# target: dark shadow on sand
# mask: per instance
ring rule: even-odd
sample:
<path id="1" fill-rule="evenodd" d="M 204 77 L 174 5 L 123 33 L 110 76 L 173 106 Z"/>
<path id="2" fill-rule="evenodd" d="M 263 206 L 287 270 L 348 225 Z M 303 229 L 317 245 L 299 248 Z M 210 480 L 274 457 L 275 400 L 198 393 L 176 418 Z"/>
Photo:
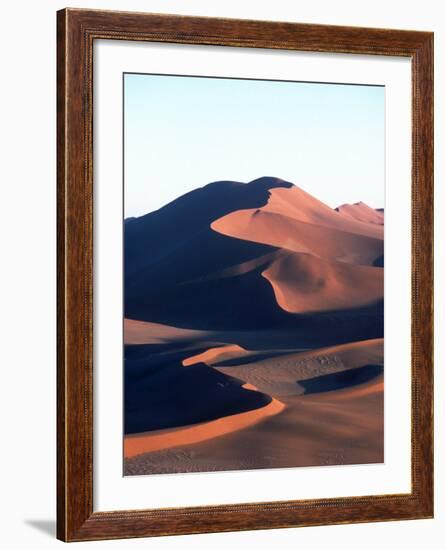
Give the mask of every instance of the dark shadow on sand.
<path id="1" fill-rule="evenodd" d="M 366 383 L 379 375 L 383 373 L 383 366 L 370 364 L 364 366 L 339 372 L 297 381 L 305 389 L 304 393 L 307 394 L 327 392 L 346 388 L 360 384 Z"/>
<path id="2" fill-rule="evenodd" d="M 125 358 L 124 382 L 124 396 L 125 402 L 124 429 L 126 434 L 177 427 L 211 420 L 260 408 L 271 402 L 271 397 L 263 393 L 243 388 L 241 381 L 221 373 L 203 363 L 199 363 L 186 367 L 182 366 L 182 360 L 191 354 L 187 352 L 175 352 L 161 355 L 149 353 L 149 346 L 145 346 L 147 353 L 146 357 L 137 359 Z"/>

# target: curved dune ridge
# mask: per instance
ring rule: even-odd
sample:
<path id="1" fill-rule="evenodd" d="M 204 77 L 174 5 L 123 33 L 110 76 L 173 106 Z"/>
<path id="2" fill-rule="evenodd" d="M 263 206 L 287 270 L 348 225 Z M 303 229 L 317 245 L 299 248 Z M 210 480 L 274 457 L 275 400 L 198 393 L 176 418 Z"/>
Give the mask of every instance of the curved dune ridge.
<path id="1" fill-rule="evenodd" d="M 124 438 L 124 457 L 130 458 L 144 453 L 184 446 L 191 445 L 238 431 L 254 425 L 272 416 L 280 413 L 286 406 L 276 399 L 272 399 L 270 403 L 261 408 L 234 415 L 226 416 L 216 420 L 186 427 L 147 432 L 128 436 Z M 245 389 L 256 390 L 253 386 L 249 384 Z"/>
<path id="2" fill-rule="evenodd" d="M 189 366 L 198 363 L 203 362 L 207 364 L 211 364 L 225 360 L 239 357 L 248 354 L 247 350 L 238 345 L 225 345 L 215 348 L 211 348 L 202 353 L 189 358 L 184 359 L 182 362 L 183 366 Z"/>
<path id="3" fill-rule="evenodd" d="M 295 252 L 310 253 L 320 257 L 351 263 L 370 265 L 383 253 L 383 243 L 381 239 L 347 231 L 334 226 L 329 228 L 260 209 L 252 211 L 238 211 L 212 223 L 211 228 L 215 231 L 228 236 L 256 243 L 268 245 Z"/>
<path id="4" fill-rule="evenodd" d="M 363 266 L 353 266 L 348 264 L 320 259 L 308 254 L 288 254 L 282 256 L 261 273 L 272 285 L 278 304 L 285 310 L 292 313 L 298 313 L 347 309 L 376 302 L 383 297 L 383 272 L 379 268 Z"/>
<path id="5" fill-rule="evenodd" d="M 237 471 L 246 469 L 299 467 L 381 463 L 384 459 L 383 448 L 383 381 L 381 377 L 366 384 L 338 391 L 291 398 L 282 412 L 264 421 L 218 438 L 214 438 L 192 445 L 160 450 L 134 456 L 125 460 L 125 475 L 163 474 L 177 472 Z"/>
<path id="6" fill-rule="evenodd" d="M 364 364 L 368 362 L 380 364 L 383 364 L 384 341 L 382 337 L 369 340 L 352 342 L 302 351 L 288 350 L 288 354 L 295 355 L 293 362 L 296 364 L 303 359 L 305 363 L 310 360 L 319 361 L 321 366 L 330 366 L 329 358 L 335 358 L 334 364 L 337 365 L 340 359 L 347 368 L 351 366 Z M 186 359 L 188 364 L 203 362 L 210 366 L 217 366 L 226 362 L 220 351 L 226 348 L 232 348 L 232 356 L 241 359 L 246 359 L 245 364 L 249 364 L 250 353 L 239 346 L 222 346 L 207 349 L 205 354 L 193 355 Z M 256 361 L 257 365 L 261 362 Z M 233 367 L 231 370 L 236 371 Z M 315 372 L 312 368 L 311 372 Z"/>
<path id="7" fill-rule="evenodd" d="M 265 176 L 246 184 L 228 181 L 215 182 L 181 197 L 157 211 L 125 223 L 125 427 L 124 450 L 126 474 L 158 473 L 379 462 L 383 460 L 383 295 L 384 213 L 359 202 L 333 209 L 290 182 Z"/>
<path id="8" fill-rule="evenodd" d="M 266 205 L 256 209 L 239 210 L 226 215 L 210 224 L 212 229 L 225 235 L 273 246 L 296 253 L 277 256 L 261 274 L 272 286 L 278 305 L 287 312 L 298 313 L 347 309 L 374 303 L 383 298 L 383 270 L 373 266 L 383 256 L 383 214 L 372 209 L 363 203 L 341 206 L 336 212 L 301 189 L 294 186 L 290 188 L 272 188 Z"/>
<path id="9" fill-rule="evenodd" d="M 275 188 L 270 190 L 270 197 L 266 205 L 261 210 L 276 213 L 305 222 L 330 228 L 334 227 L 346 232 L 354 233 L 376 238 L 383 239 L 383 229 L 379 227 L 370 227 L 368 221 L 358 219 L 358 217 L 353 220 L 343 220 L 338 218 L 338 212 L 317 199 L 299 187 L 295 185 L 289 188 Z M 360 203 L 365 207 L 364 203 Z"/>
<path id="10" fill-rule="evenodd" d="M 266 204 L 260 208 L 239 210 L 225 215 L 211 223 L 211 228 L 216 231 L 229 236 L 287 248 L 292 242 L 292 238 L 298 239 L 299 235 L 292 232 L 293 227 L 303 229 L 300 223 L 295 226 L 295 222 L 300 222 L 326 229 L 332 229 L 345 234 L 342 239 L 351 239 L 350 235 L 362 236 L 379 240 L 383 240 L 383 227 L 343 215 L 319 201 L 298 187 L 294 186 L 290 188 L 275 188 L 270 190 L 269 198 Z M 274 229 L 274 225 L 280 225 L 280 231 L 276 230 L 274 236 L 268 236 L 269 229 Z M 264 214 L 273 215 L 264 218 Z M 312 238 L 309 243 L 309 247 L 314 239 Z M 294 251 L 304 251 L 299 248 Z M 346 241 L 345 246 L 350 244 Z"/>
<path id="11" fill-rule="evenodd" d="M 200 471 L 215 470 L 231 470 L 243 467 L 253 468 L 365 463 L 381 462 L 383 458 L 382 436 L 383 432 L 383 376 L 377 376 L 368 382 L 323 393 L 302 394 L 294 378 L 307 377 L 317 372 L 336 372 L 372 361 L 383 362 L 383 339 L 356 343 L 316 350 L 298 354 L 298 361 L 290 361 L 299 367 L 291 374 L 287 372 L 292 391 L 285 392 L 268 405 L 255 411 L 226 417 L 219 420 L 175 429 L 136 434 L 125 438 L 124 451 L 126 459 L 126 471 L 128 475 L 134 474 Z M 286 364 L 273 362 L 267 370 L 269 379 L 273 377 L 275 384 L 280 381 L 280 375 L 286 375 Z M 247 382 L 242 386 L 247 389 L 259 390 L 255 384 Z M 264 381 L 264 375 L 254 377 L 255 382 Z M 268 386 L 278 395 L 278 388 Z M 259 452 L 262 444 L 267 451 Z"/>

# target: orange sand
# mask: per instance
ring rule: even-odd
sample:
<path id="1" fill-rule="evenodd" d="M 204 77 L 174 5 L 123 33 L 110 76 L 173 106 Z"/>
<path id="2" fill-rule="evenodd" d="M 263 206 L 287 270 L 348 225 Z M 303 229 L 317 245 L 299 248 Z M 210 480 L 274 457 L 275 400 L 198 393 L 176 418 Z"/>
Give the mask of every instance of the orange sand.
<path id="1" fill-rule="evenodd" d="M 363 202 L 361 202 L 354 204 L 345 204 L 337 208 L 339 213 L 353 219 L 367 223 L 372 223 L 380 225 L 384 225 L 384 214 L 371 208 Z"/>
<path id="2" fill-rule="evenodd" d="M 185 427 L 154 431 L 125 436 L 124 441 L 124 457 L 129 458 L 141 454 L 158 450 L 162 450 L 201 442 L 235 432 L 256 424 L 271 416 L 279 414 L 286 406 L 275 398 L 270 403 L 264 407 L 238 414 L 225 417 L 212 421 Z"/>
<path id="3" fill-rule="evenodd" d="M 198 363 L 203 362 L 209 365 L 218 362 L 242 356 L 248 354 L 247 350 L 238 345 L 234 344 L 235 345 L 226 345 L 214 348 L 210 348 L 204 352 L 185 359 L 182 362 L 183 366 L 189 366 Z"/>
<path id="4" fill-rule="evenodd" d="M 320 311 L 339 310 L 363 306 L 377 301 L 383 298 L 383 270 L 378 268 L 324 260 L 308 254 L 293 254 L 289 253 L 274 261 L 262 274 L 272 285 L 278 305 L 286 311 L 293 313 L 300 313 Z"/>
<path id="5" fill-rule="evenodd" d="M 299 252 L 310 252 L 318 255 L 350 261 L 350 257 L 361 256 L 370 246 L 375 258 L 383 254 L 383 226 L 372 223 L 366 223 L 347 215 L 343 215 L 327 206 L 297 187 L 289 189 L 279 188 L 270 190 L 270 196 L 266 205 L 258 209 L 237 210 L 214 221 L 210 226 L 213 230 L 225 235 L 275 246 Z"/>
<path id="6" fill-rule="evenodd" d="M 375 259 L 383 254 L 383 239 L 362 235 L 341 229 L 340 224 L 329 228 L 323 226 L 302 221 L 271 212 L 260 210 L 240 210 L 223 217 L 212 223 L 211 228 L 215 231 L 225 235 L 253 242 L 269 245 L 296 252 L 310 253 L 320 257 L 351 263 L 371 265 Z M 341 221 L 342 216 L 336 212 Z M 371 227 L 380 227 L 376 225 Z"/>
<path id="7" fill-rule="evenodd" d="M 136 456 L 125 462 L 126 475 L 136 474 L 205 471 L 214 470 L 216 459 L 219 470 L 237 470 L 244 469 L 353 464 L 380 463 L 384 461 L 383 434 L 383 375 L 370 382 L 342 390 L 308 395 L 292 396 L 283 400 L 285 407 L 282 413 L 271 417 L 267 420 L 220 437 L 211 438 L 188 448 L 172 448 L 160 453 Z"/>
<path id="8" fill-rule="evenodd" d="M 193 471 L 211 470 L 216 463 L 221 470 L 234 469 L 379 462 L 383 461 L 383 376 L 343 389 L 304 395 L 304 386 L 297 381 L 369 365 L 383 365 L 383 338 L 303 351 L 299 348 L 283 350 L 271 347 L 277 353 L 265 358 L 252 356 L 258 353 L 250 350 L 248 333 L 192 330 L 125 319 L 124 340 L 126 344 L 142 344 L 179 343 L 189 356 L 182 360 L 184 367 L 203 362 L 224 374 L 242 380 L 246 390 L 259 391 L 275 397 L 264 407 L 197 424 L 130 435 L 124 438 L 124 452 L 128 473 L 146 473 L 156 467 L 156 472 Z M 219 271 L 205 273 L 194 282 L 240 276 L 255 270 L 272 286 L 276 302 L 283 310 L 293 313 L 332 311 L 363 307 L 383 298 L 383 269 L 371 266 L 383 256 L 384 215 L 361 203 L 345 205 L 333 210 L 298 187 L 270 189 L 268 203 L 260 208 L 234 211 L 212 222 L 211 229 L 226 236 L 277 247 L 274 251 L 243 262 L 234 261 Z M 218 367 L 214 365 L 233 358 L 243 358 L 242 364 Z M 256 339 L 266 337 L 256 332 Z"/>

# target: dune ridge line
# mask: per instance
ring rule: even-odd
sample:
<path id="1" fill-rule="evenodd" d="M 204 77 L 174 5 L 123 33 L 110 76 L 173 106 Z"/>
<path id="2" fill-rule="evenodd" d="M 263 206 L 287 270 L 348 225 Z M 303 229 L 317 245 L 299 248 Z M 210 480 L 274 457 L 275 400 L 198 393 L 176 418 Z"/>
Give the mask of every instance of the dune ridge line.
<path id="1" fill-rule="evenodd" d="M 130 458 L 148 452 L 168 449 L 201 442 L 241 430 L 259 423 L 271 416 L 275 416 L 284 410 L 285 405 L 272 397 L 272 401 L 265 406 L 260 408 L 230 416 L 220 418 L 216 420 L 185 427 L 154 431 L 125 436 L 124 441 L 124 458 Z M 253 385 L 249 385 L 246 389 L 254 389 Z"/>

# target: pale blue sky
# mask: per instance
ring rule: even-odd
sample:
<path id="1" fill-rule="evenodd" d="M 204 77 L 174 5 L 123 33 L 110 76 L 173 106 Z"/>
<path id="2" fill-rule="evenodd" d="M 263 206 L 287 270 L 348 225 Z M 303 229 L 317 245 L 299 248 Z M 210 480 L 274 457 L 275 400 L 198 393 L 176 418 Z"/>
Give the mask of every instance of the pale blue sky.
<path id="1" fill-rule="evenodd" d="M 384 206 L 384 87 L 175 76 L 124 74 L 124 178 L 125 217 L 142 215 L 157 209 L 190 190 L 218 180 L 231 180 L 247 182 L 262 176 L 274 176 L 293 182 L 333 208 L 345 202 L 363 201 L 375 208 Z"/>

